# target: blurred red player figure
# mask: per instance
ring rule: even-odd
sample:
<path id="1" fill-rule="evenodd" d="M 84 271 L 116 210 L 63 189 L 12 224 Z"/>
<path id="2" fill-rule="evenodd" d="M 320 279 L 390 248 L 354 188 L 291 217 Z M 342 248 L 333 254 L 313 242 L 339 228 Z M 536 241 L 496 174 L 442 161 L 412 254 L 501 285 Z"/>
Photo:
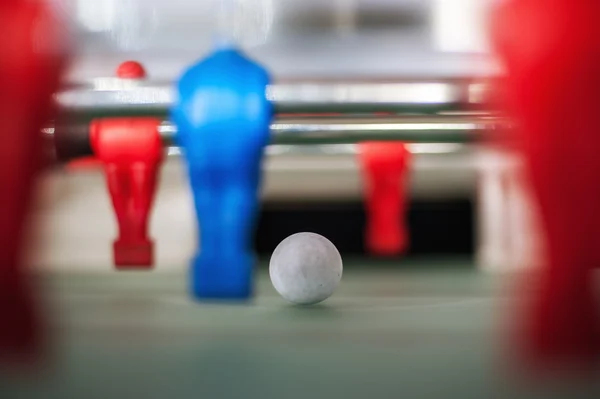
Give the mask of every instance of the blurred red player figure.
<path id="1" fill-rule="evenodd" d="M 600 213 L 598 209 L 600 202 L 600 132 L 598 126 L 600 82 L 600 0 L 506 0 L 494 14 L 492 33 L 496 48 L 507 71 L 505 98 L 507 109 L 518 125 L 518 133 L 533 194 L 539 208 L 546 249 L 546 266 L 541 270 L 539 290 L 535 291 L 533 303 L 526 308 L 527 317 L 522 334 L 525 352 L 529 359 L 544 365 L 589 366 L 600 358 L 600 327 L 593 289 L 592 270 L 599 264 Z"/>
<path id="2" fill-rule="evenodd" d="M 404 143 L 392 142 L 367 142 L 359 144 L 359 160 L 362 168 L 364 179 L 367 221 L 366 236 L 366 247 L 371 254 L 379 256 L 390 256 L 402 254 L 408 249 L 409 237 L 406 224 L 407 202 L 407 182 L 411 155 Z"/>
<path id="3" fill-rule="evenodd" d="M 158 172 L 163 156 L 161 139 L 157 129 L 160 123 L 159 119 L 149 118 L 106 118 L 93 121 L 90 127 L 90 141 L 96 157 L 104 166 L 109 191 L 118 222 L 119 236 L 113 245 L 114 264 L 119 268 L 147 268 L 153 265 L 154 257 L 153 243 L 148 236 L 149 217 L 154 198 L 158 177 Z M 116 74 L 118 78 L 138 80 L 146 78 L 146 72 L 143 66 L 135 61 L 126 61 L 117 68 Z"/>
<path id="4" fill-rule="evenodd" d="M 40 128 L 51 117 L 51 95 L 58 89 L 61 69 L 66 60 L 61 52 L 62 41 L 57 27 L 61 25 L 51 11 L 43 2 L 5 0 L 0 3 L 0 25 L 3 29 L 5 39 L 0 42 L 0 119 L 2 123 L 0 153 L 0 360 L 35 357 L 42 346 L 41 324 L 33 290 L 24 270 L 22 258 L 26 216 L 31 201 L 32 187 L 36 174 L 42 165 L 41 137 Z"/>
<path id="5" fill-rule="evenodd" d="M 120 268 L 146 268 L 153 265 L 153 244 L 148 235 L 149 216 L 153 202 L 158 178 L 158 172 L 163 156 L 162 142 L 158 130 L 160 120 L 152 118 L 108 118 L 92 121 L 90 128 L 90 141 L 96 157 L 104 164 L 107 182 L 119 228 L 119 236 L 113 247 L 115 265 Z"/>

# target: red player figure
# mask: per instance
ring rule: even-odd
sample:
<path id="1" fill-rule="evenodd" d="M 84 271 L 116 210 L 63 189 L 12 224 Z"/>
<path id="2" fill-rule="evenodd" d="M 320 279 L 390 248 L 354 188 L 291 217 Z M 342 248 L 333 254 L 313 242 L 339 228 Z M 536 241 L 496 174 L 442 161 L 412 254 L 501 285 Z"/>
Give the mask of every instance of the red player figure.
<path id="1" fill-rule="evenodd" d="M 58 89 L 62 67 L 66 60 L 62 52 L 60 35 L 56 27 L 61 25 L 43 2 L 5 0 L 0 3 L 0 25 L 3 29 L 5 40 L 0 41 L 0 119 L 2 123 L 0 153 L 0 360 L 35 356 L 41 347 L 43 336 L 40 331 L 40 323 L 33 290 L 24 270 L 22 256 L 24 248 L 25 221 L 31 201 L 32 187 L 36 175 L 42 164 L 40 128 L 51 117 L 51 95 Z"/>
<path id="2" fill-rule="evenodd" d="M 369 142 L 359 144 L 359 160 L 362 168 L 364 179 L 367 220 L 366 239 L 367 250 L 374 255 L 387 256 L 402 254 L 407 250 L 409 243 L 409 237 L 406 224 L 407 204 L 407 182 L 411 155 L 404 143 L 390 142 Z"/>
<path id="3" fill-rule="evenodd" d="M 598 242 L 600 235 L 600 183 L 600 137 L 597 118 L 600 107 L 600 30 L 600 2 L 596 0 L 556 0 L 550 5 L 547 0 L 509 0 L 495 13 L 492 28 L 495 45 L 507 72 L 505 96 L 507 108 L 519 127 L 518 132 L 534 197 L 539 208 L 545 243 L 547 263 L 540 273 L 539 289 L 535 291 L 533 303 L 526 307 L 527 317 L 522 335 L 526 353 L 533 361 L 563 365 L 589 365 L 600 358 L 600 327 L 591 272 L 598 264 Z"/>
<path id="4" fill-rule="evenodd" d="M 148 223 L 157 183 L 157 175 L 163 156 L 161 137 L 158 132 L 159 120 L 151 118 L 116 118 L 112 119 L 101 119 L 93 121 L 90 128 L 90 141 L 96 157 L 104 164 L 109 189 L 119 228 L 119 237 L 114 243 L 114 264 L 120 268 L 131 267 L 146 268 L 153 264 L 153 244 L 148 235 Z"/>

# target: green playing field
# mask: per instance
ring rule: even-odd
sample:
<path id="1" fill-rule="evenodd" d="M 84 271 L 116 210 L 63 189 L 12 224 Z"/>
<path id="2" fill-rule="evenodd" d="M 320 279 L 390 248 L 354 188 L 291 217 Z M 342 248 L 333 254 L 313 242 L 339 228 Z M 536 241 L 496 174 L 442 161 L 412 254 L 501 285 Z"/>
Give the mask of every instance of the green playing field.
<path id="1" fill-rule="evenodd" d="M 544 392 L 523 387 L 517 389 L 501 333 L 509 303 L 504 284 L 508 280 L 478 273 L 469 260 L 433 259 L 381 262 L 363 259 L 346 260 L 343 282 L 335 295 L 320 306 L 302 308 L 288 305 L 272 289 L 264 266 L 259 273 L 256 299 L 250 304 L 198 304 L 188 297 L 185 276 L 161 273 L 61 274 L 42 277 L 42 283 L 50 313 L 56 326 L 57 348 L 51 367 L 32 381 L 23 377 L 1 378 L 0 398 L 181 398 L 319 398 L 482 398 L 542 397 L 594 397 L 587 388 L 580 396 L 571 390 L 566 392 L 555 387 Z"/>

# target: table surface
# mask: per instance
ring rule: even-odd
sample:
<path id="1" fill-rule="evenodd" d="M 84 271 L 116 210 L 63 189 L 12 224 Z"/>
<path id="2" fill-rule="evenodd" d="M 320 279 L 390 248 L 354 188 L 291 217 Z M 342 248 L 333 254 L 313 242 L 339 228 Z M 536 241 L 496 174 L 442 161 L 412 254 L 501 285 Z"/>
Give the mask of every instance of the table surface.
<path id="1" fill-rule="evenodd" d="M 187 296 L 185 276 L 176 274 L 119 272 L 109 273 L 55 274 L 41 278 L 43 291 L 57 328 L 58 347 L 52 368 L 32 381 L 25 378 L 0 377 L 0 398 L 53 398 L 177 398 L 189 395 L 210 398 L 371 398 L 462 397 L 485 398 L 531 397 L 542 392 L 530 387 L 517 389 L 506 371 L 500 334 L 505 306 L 509 304 L 506 288 L 507 279 L 480 274 L 468 259 L 422 259 L 388 262 L 349 258 L 346 262 L 342 283 L 335 295 L 319 306 L 297 307 L 286 304 L 272 288 L 265 266 L 259 271 L 256 299 L 250 304 L 198 304 Z M 575 398 L 573 391 L 553 388 L 544 397 Z M 580 397 L 594 397 L 586 387 Z"/>

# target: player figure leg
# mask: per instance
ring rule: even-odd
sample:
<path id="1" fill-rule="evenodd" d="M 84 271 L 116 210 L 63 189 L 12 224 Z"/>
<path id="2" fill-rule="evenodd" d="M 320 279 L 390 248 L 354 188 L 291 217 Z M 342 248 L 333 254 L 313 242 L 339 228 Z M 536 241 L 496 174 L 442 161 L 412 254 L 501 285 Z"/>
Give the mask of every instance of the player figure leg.
<path id="1" fill-rule="evenodd" d="M 141 163 L 125 166 L 112 165 L 105 168 L 107 183 L 117 220 L 119 234 L 117 239 L 113 242 L 114 261 L 117 267 L 149 266 L 153 264 L 153 242 L 148 236 L 149 218 L 157 182 L 158 167 Z"/>
<path id="2" fill-rule="evenodd" d="M 216 167 L 197 168 L 190 170 L 190 179 L 193 188 L 197 215 L 200 222 L 200 250 L 193 262 L 192 269 L 192 289 L 197 296 L 208 298 L 228 298 L 232 297 L 245 298 L 252 294 L 251 282 L 255 259 L 252 249 L 254 230 L 259 204 L 260 161 L 258 159 L 255 165 L 246 165 L 234 162 L 227 162 Z M 233 156 L 229 160 L 234 161 L 241 158 Z M 221 163 L 217 159 L 214 163 Z"/>
<path id="3" fill-rule="evenodd" d="M 149 228 L 150 214 L 157 186 L 158 176 L 158 164 L 154 163 L 144 163 L 141 162 L 132 164 L 129 169 L 130 191 L 130 210 L 131 229 L 129 235 L 133 244 L 138 245 L 144 248 L 152 248 L 153 244 L 152 240 L 148 237 Z M 148 263 L 152 264 L 153 260 L 151 255 Z M 152 255 L 152 250 L 149 254 Z"/>

